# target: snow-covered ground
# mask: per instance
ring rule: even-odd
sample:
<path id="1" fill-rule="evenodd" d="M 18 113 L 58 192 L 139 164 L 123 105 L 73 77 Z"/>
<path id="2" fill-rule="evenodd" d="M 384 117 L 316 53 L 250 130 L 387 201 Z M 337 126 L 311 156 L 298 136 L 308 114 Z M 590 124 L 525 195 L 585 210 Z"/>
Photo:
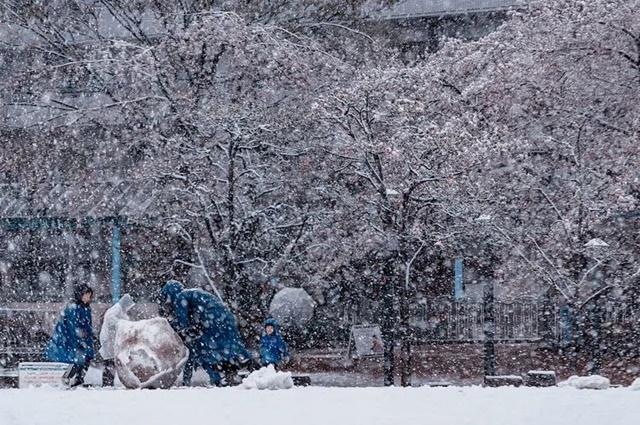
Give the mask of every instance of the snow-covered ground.
<path id="1" fill-rule="evenodd" d="M 570 386 L 546 388 L 509 387 L 495 388 L 470 387 L 362 388 L 297 387 L 286 390 L 247 390 L 240 387 L 222 388 L 198 388 L 163 390 L 79 389 L 68 391 L 52 388 L 6 389 L 0 390 L 0 425 L 154 425 L 197 424 L 306 425 L 351 424 L 376 425 L 381 424 L 486 425 L 547 425 L 560 424 L 601 425 L 605 424 L 636 425 L 640 423 L 640 392 L 628 388 L 612 388 L 605 390 L 580 390 Z"/>

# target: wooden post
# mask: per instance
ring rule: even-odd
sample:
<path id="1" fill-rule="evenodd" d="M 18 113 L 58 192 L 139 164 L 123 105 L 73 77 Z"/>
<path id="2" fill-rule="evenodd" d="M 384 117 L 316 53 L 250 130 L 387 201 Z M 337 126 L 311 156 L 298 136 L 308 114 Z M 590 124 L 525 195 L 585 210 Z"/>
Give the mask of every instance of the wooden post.
<path id="1" fill-rule="evenodd" d="M 383 300 L 383 308 L 382 327 L 381 331 L 384 343 L 383 352 L 383 360 L 384 386 L 393 386 L 395 373 L 394 364 L 394 356 L 396 329 L 396 317 L 394 305 L 395 293 L 395 282 L 392 273 L 393 264 L 391 259 L 388 259 L 384 267 L 384 275 L 386 280 L 385 285 L 385 289 Z"/>

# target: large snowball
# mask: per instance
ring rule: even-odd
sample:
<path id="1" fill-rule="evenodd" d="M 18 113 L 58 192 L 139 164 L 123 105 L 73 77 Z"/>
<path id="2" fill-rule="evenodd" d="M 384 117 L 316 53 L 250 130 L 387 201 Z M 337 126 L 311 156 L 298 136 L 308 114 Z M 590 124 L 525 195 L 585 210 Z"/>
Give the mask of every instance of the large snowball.
<path id="1" fill-rule="evenodd" d="M 128 321 L 122 320 L 117 323 L 115 341 L 115 362 L 118 376 L 123 385 L 128 388 L 168 388 L 172 386 L 181 372 L 188 358 L 188 351 L 178 334 L 171 327 L 165 318 L 154 318 L 140 321 Z"/>
<path id="2" fill-rule="evenodd" d="M 293 324 L 294 325 L 304 325 L 310 321 L 314 312 L 314 302 L 310 295 L 302 288 L 284 288 L 275 294 L 270 305 L 269 311 L 270 315 L 276 319 L 283 325 Z"/>

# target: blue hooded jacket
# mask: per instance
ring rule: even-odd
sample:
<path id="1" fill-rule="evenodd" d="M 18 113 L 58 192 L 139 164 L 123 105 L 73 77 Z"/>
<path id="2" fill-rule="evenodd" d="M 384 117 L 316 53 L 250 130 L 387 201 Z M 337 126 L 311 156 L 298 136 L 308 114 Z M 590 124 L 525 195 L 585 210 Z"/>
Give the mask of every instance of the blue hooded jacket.
<path id="1" fill-rule="evenodd" d="M 240 364 L 250 359 L 250 355 L 241 341 L 234 316 L 222 303 L 217 297 L 200 289 L 185 289 L 178 281 L 170 281 L 162 288 L 162 294 L 173 307 L 173 317 L 170 321 L 175 330 L 179 333 L 194 356 L 201 365 L 212 365 L 227 362 Z"/>
<path id="2" fill-rule="evenodd" d="M 278 366 L 285 358 L 289 357 L 289 350 L 280 333 L 278 323 L 274 318 L 268 318 L 264 324 L 263 329 L 269 325 L 273 326 L 274 330 L 270 335 L 265 332 L 264 331 L 261 337 L 261 364 L 264 366 L 272 363 Z"/>
<path id="3" fill-rule="evenodd" d="M 161 291 L 161 298 L 160 302 L 161 306 L 161 315 L 167 319 L 174 330 L 178 331 L 175 314 L 173 307 L 175 301 L 180 293 L 184 290 L 184 286 L 179 282 L 175 280 L 169 280 L 163 287 Z M 166 305 L 169 309 L 165 308 Z"/>
<path id="4" fill-rule="evenodd" d="M 94 358 L 94 353 L 92 319 L 92 313 L 89 305 L 85 305 L 82 301 L 82 295 L 86 293 L 94 293 L 88 285 L 84 284 L 76 288 L 73 301 L 66 306 L 56 324 L 51 338 L 45 351 L 45 358 L 49 361 L 55 362 L 70 363 L 82 365 Z"/>

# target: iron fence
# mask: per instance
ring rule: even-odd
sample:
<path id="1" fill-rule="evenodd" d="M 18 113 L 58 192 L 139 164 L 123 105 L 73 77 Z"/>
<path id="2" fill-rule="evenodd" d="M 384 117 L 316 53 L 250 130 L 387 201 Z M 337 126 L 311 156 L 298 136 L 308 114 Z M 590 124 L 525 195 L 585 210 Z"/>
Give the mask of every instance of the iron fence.
<path id="1" fill-rule="evenodd" d="M 562 305 L 552 304 L 547 298 L 527 298 L 493 302 L 494 340 L 500 342 L 523 342 L 546 341 L 553 343 L 561 343 L 569 341 L 575 331 L 575 325 L 580 319 L 581 313 L 566 310 Z M 479 342 L 485 339 L 485 328 L 488 324 L 485 312 L 486 305 L 480 300 L 468 299 L 457 300 L 450 297 L 439 297 L 428 300 L 421 300 L 410 305 L 409 324 L 417 343 L 440 342 Z M 608 325 L 627 325 L 640 324 L 640 306 L 636 303 L 618 300 L 602 300 L 599 306 L 602 310 L 601 323 Z M 352 313 L 349 320 L 353 323 L 377 323 L 382 314 L 380 302 L 364 301 Z"/>
<path id="2" fill-rule="evenodd" d="M 410 318 L 410 324 L 416 333 L 418 340 L 457 341 L 480 341 L 484 339 L 485 329 L 485 306 L 481 301 L 467 300 L 456 300 L 442 297 L 413 306 Z M 536 340 L 542 338 L 540 322 L 540 303 L 532 300 L 524 300 L 508 302 L 495 302 L 493 306 L 494 310 L 495 339 L 504 341 L 513 340 Z"/>

